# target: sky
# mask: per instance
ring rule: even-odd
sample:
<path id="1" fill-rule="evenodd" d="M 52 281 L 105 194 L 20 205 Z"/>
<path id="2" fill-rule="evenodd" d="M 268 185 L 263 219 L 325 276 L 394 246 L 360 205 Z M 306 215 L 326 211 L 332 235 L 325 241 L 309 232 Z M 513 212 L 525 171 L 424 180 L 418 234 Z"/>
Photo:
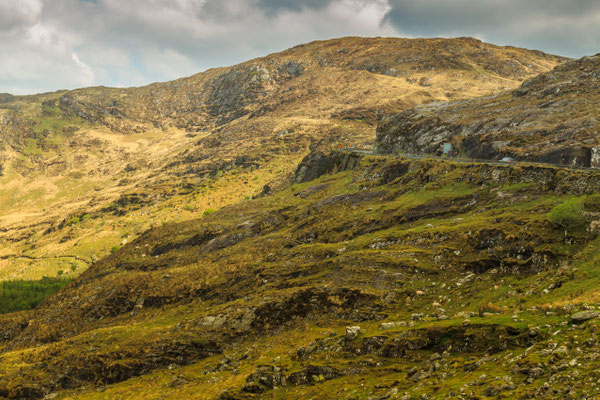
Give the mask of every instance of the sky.
<path id="1" fill-rule="evenodd" d="M 119 87 L 137 86 L 184 77 L 215 67 L 232 65 L 310 41 L 347 36 L 420 37 L 450 37 L 471 36 L 494 44 L 519 46 L 572 57 L 600 53 L 600 1 L 596 0 L 0 0 L 0 93 L 25 94 L 100 85 Z"/>

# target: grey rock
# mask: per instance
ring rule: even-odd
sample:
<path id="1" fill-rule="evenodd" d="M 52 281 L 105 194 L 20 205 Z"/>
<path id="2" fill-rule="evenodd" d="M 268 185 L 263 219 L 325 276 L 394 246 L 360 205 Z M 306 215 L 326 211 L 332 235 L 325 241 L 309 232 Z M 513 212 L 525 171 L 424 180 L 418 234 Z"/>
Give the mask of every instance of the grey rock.
<path id="1" fill-rule="evenodd" d="M 381 330 L 385 330 L 394 329 L 407 326 L 407 323 L 404 321 L 397 321 L 393 322 L 386 322 L 381 324 L 380 327 Z"/>
<path id="2" fill-rule="evenodd" d="M 346 327 L 346 339 L 350 340 L 354 340 L 356 337 L 362 333 L 360 326 L 350 326 Z"/>
<path id="3" fill-rule="evenodd" d="M 589 320 L 593 319 L 599 316 L 600 315 L 600 311 L 595 311 L 589 310 L 587 311 L 583 311 L 576 313 L 571 316 L 571 321 L 576 324 L 582 323 Z"/>

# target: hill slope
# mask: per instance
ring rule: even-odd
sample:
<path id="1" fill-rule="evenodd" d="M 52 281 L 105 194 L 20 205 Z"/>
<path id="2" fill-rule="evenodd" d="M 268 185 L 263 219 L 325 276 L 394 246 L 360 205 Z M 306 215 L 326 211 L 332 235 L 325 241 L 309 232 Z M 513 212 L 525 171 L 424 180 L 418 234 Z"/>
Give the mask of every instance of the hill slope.
<path id="1" fill-rule="evenodd" d="M 325 399 L 391 399 L 484 398 L 589 399 L 599 397 L 597 319 L 600 315 L 600 195 L 600 172 L 525 163 L 502 165 L 355 155 L 345 152 L 318 153 L 340 143 L 358 143 L 373 139 L 375 115 L 403 110 L 410 103 L 463 96 L 463 101 L 445 106 L 434 104 L 381 119 L 378 147 L 386 151 L 385 130 L 408 133 L 406 118 L 434 109 L 441 110 L 440 119 L 429 118 L 432 130 L 456 112 L 456 118 L 466 118 L 468 107 L 485 105 L 499 114 L 495 102 L 504 99 L 510 119 L 532 103 L 530 130 L 545 129 L 551 118 L 533 99 L 543 94 L 553 81 L 570 80 L 576 70 L 581 80 L 571 82 L 578 90 L 559 100 L 581 120 L 593 119 L 594 109 L 580 107 L 595 98 L 584 90 L 594 78 L 594 58 L 568 62 L 512 91 L 477 100 L 464 100 L 475 93 L 488 95 L 564 60 L 525 50 L 492 46 L 470 39 L 401 40 L 354 38 L 310 44 L 245 64 L 170 83 L 125 90 L 98 88 L 7 100 L 5 147 L 5 182 L 16 190 L 2 203 L 22 213 L 15 221 L 31 221 L 32 236 L 25 229 L 9 228 L 3 233 L 9 249 L 25 249 L 23 257 L 62 256 L 69 262 L 90 262 L 92 252 L 120 242 L 36 310 L 0 315 L 0 397 L 73 399 L 188 398 L 229 400 L 314 398 Z M 30 214 L 42 197 L 48 210 Z M 42 194 L 19 189 L 39 185 L 43 178 Z M 387 151 L 405 150 L 394 137 Z M 279 188 L 250 196 L 279 180 Z M 52 216 L 59 197 L 64 215 Z M 470 113 L 484 119 L 487 115 L 470 107 Z M 565 136 L 565 144 L 585 136 Z M 426 136 L 434 144 L 447 137 Z M 29 125 L 29 136 L 18 133 Z"/>
<path id="2" fill-rule="evenodd" d="M 490 397 L 555 399 L 559 396 L 588 399 L 600 394 L 596 385 L 598 348 L 595 322 L 584 321 L 599 314 L 592 304 L 598 301 L 598 237 L 585 228 L 598 222 L 600 173 L 534 166 L 501 166 L 379 158 L 363 159 L 343 153 L 331 155 L 329 164 L 342 172 L 289 188 L 276 194 L 230 206 L 206 218 L 154 228 L 90 268 L 36 311 L 0 316 L 0 396 L 11 398 L 41 398 L 50 393 L 60 399 L 141 398 L 258 399 L 321 398 L 483 398 Z M 584 226 L 566 230 L 551 221 L 552 210 L 577 199 L 588 215 Z"/>
<path id="3" fill-rule="evenodd" d="M 432 105 L 415 109 L 383 118 L 377 132 L 380 150 L 385 153 L 399 151 L 437 153 L 441 152 L 442 143 L 453 143 L 454 154 L 463 154 L 478 158 L 498 159 L 508 155 L 517 159 L 583 166 L 600 166 L 600 145 L 598 134 L 600 127 L 596 112 L 600 107 L 600 54 L 568 62 L 525 82 L 515 90 L 482 98 L 447 104 Z"/>
<path id="4" fill-rule="evenodd" d="M 523 80 L 554 67 L 566 59 L 529 50 L 496 46 L 471 39 L 383 39 L 345 38 L 303 45 L 229 68 L 216 69 L 171 82 L 130 89 L 91 88 L 29 96 L 1 95 L 0 105 L 0 279 L 35 278 L 58 273 L 78 274 L 95 260 L 133 239 L 152 225 L 194 218 L 260 193 L 267 184 L 267 192 L 286 186 L 298 162 L 312 149 L 327 149 L 338 145 L 373 141 L 377 116 L 383 112 L 398 112 L 422 103 L 479 96 L 518 86 Z"/>

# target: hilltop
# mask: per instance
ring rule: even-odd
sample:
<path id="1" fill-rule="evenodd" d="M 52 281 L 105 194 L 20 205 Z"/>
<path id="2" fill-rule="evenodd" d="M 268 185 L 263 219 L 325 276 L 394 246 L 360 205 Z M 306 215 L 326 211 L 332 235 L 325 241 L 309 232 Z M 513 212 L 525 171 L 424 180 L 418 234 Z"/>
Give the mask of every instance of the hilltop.
<path id="1" fill-rule="evenodd" d="M 0 95 L 0 279 L 37 279 L 45 275 L 78 275 L 93 262 L 132 240 L 151 226 L 197 218 L 230 204 L 285 188 L 291 182 L 296 165 L 312 150 L 326 151 L 341 144 L 373 142 L 377 118 L 382 114 L 402 111 L 423 103 L 471 98 L 517 87 L 525 80 L 567 61 L 563 58 L 530 50 L 492 45 L 468 38 L 448 39 L 424 39 L 344 38 L 307 44 L 228 68 L 215 69 L 175 81 L 125 89 L 98 87 L 28 96 Z"/>
<path id="2" fill-rule="evenodd" d="M 600 142 L 598 136 L 600 125 L 596 113 L 600 106 L 600 54 L 567 62 L 526 81 L 517 89 L 475 99 L 441 104 L 432 104 L 400 113 L 385 116 L 379 125 L 377 135 L 380 151 L 384 153 L 394 153 L 398 151 L 411 152 L 440 153 L 443 142 L 453 144 L 453 154 L 486 159 L 498 159 L 507 156 L 520 160 L 538 161 L 577 166 L 600 167 Z"/>

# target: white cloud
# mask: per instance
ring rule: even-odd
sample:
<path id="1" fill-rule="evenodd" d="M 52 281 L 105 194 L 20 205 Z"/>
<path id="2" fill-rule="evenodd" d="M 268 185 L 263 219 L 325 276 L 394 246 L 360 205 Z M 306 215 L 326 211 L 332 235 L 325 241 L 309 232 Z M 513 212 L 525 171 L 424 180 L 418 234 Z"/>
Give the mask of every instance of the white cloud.
<path id="1" fill-rule="evenodd" d="M 386 0 L 331 0 L 323 2 L 314 0 L 292 1 L 277 7 L 278 12 L 270 12 L 268 0 L 227 0 L 99 0 L 95 1 L 69 0 L 1 0 L 0 15 L 4 15 L 6 20 L 0 19 L 0 34 L 9 35 L 8 39 L 0 43 L 0 52 L 11 55 L 0 67 L 0 92 L 10 90 L 17 93 L 28 93 L 89 85 L 129 86 L 173 79 L 199 72 L 212 67 L 230 65 L 311 40 L 350 35 L 389 35 L 395 33 L 389 26 L 382 27 L 381 22 L 389 7 Z"/>
<path id="2" fill-rule="evenodd" d="M 94 82 L 94 74 L 90 66 L 85 63 L 81 61 L 76 53 L 72 53 L 71 57 L 77 66 L 80 72 L 79 76 L 82 86 L 91 86 Z"/>
<path id="3" fill-rule="evenodd" d="M 60 52 L 67 52 L 69 48 L 69 43 L 54 29 L 39 22 L 29 28 L 25 36 L 25 43 L 32 46 L 36 46 L 42 49 L 53 50 Z"/>
<path id="4" fill-rule="evenodd" d="M 143 61 L 145 64 L 152 65 L 153 72 L 166 77 L 179 77 L 188 76 L 198 72 L 195 63 L 187 56 L 173 49 L 164 49 L 151 53 L 153 54 L 145 54 Z"/>

